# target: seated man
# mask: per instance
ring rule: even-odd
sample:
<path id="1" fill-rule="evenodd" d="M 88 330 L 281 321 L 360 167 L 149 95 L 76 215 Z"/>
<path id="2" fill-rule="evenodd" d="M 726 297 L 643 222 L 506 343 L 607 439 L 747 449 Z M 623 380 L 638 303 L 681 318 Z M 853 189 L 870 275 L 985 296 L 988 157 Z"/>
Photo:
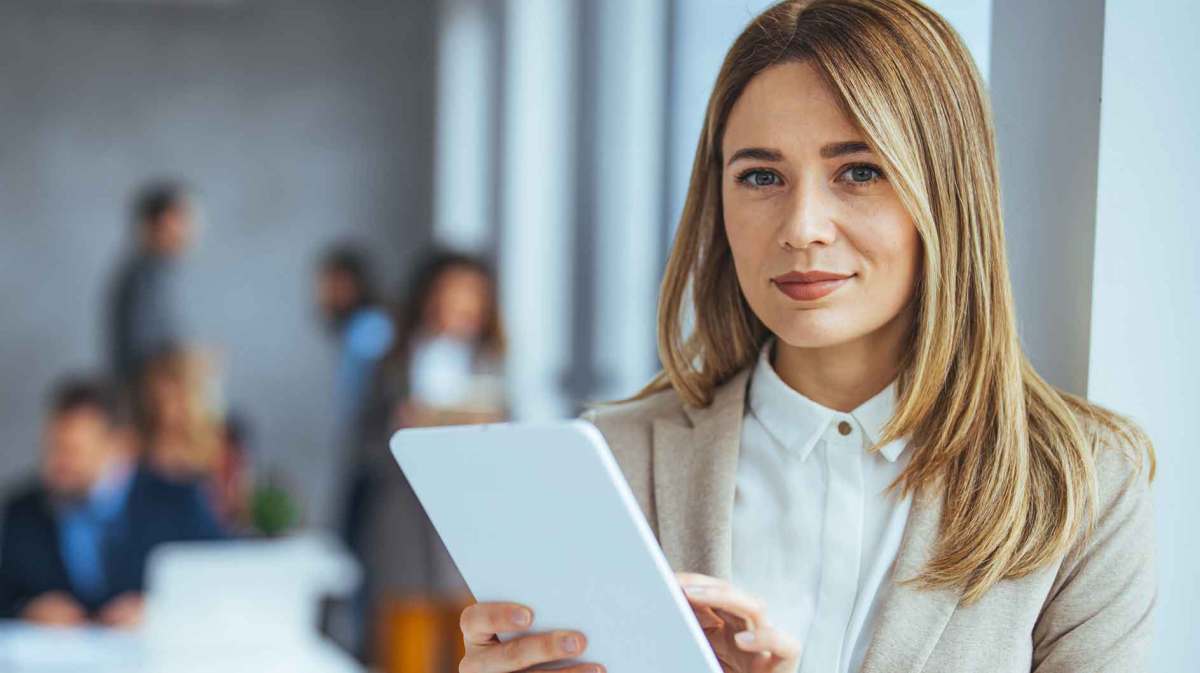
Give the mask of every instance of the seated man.
<path id="1" fill-rule="evenodd" d="M 91 620 L 114 626 L 133 626 L 141 620 L 143 577 L 147 556 L 154 547 L 163 542 L 215 539 L 223 535 L 206 502 L 194 487 L 168 483 L 137 465 L 114 394 L 104 385 L 87 380 L 71 380 L 59 386 L 52 396 L 44 431 L 41 482 L 13 497 L 4 508 L 0 549 L 0 618 L 19 618 L 45 624 L 69 625 Z"/>

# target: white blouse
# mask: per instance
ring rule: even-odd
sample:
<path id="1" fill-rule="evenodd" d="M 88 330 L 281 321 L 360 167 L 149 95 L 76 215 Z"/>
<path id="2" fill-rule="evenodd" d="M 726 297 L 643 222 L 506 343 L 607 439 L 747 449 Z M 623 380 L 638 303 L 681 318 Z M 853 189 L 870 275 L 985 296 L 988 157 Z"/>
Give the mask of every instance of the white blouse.
<path id="1" fill-rule="evenodd" d="M 876 455 L 868 452 L 894 411 L 896 382 L 848 414 L 828 409 L 800 394 L 781 380 L 769 362 L 773 339 L 764 347 L 752 375 L 742 430 L 732 527 L 734 584 L 766 602 L 768 620 L 797 638 L 803 645 L 800 673 L 858 672 L 872 635 L 885 580 L 890 577 L 912 501 L 885 493 L 887 486 L 899 475 L 908 458 L 907 441 L 901 438 L 882 447 Z"/>

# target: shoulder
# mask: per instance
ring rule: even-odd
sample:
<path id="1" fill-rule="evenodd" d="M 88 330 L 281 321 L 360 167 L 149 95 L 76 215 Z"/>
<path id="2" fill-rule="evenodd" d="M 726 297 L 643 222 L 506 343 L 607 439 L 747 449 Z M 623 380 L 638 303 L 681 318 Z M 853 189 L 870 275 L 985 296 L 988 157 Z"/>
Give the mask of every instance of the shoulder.
<path id="1" fill-rule="evenodd" d="M 595 425 L 600 431 L 627 479 L 638 493 L 647 488 L 652 467 L 652 450 L 654 439 L 654 424 L 663 420 L 685 425 L 689 422 L 681 399 L 674 389 L 668 388 L 640 398 L 596 405 L 584 412 L 580 417 Z"/>
<path id="2" fill-rule="evenodd" d="M 45 489 L 33 479 L 16 485 L 9 496 L 3 502 L 3 516 L 6 521 L 25 519 L 44 511 L 46 499 Z"/>
<path id="3" fill-rule="evenodd" d="M 683 401 L 674 389 L 668 388 L 640 398 L 592 405 L 580 417 L 592 423 L 609 439 L 644 435 L 648 437 L 655 422 L 661 420 L 669 420 L 684 423 L 688 423 Z"/>
<path id="4" fill-rule="evenodd" d="M 49 509 L 47 495 L 44 488 L 35 481 L 31 480 L 18 486 L 3 503 L 3 510 L 0 514 L 0 533 L 5 541 L 6 546 L 11 543 L 26 544 L 30 535 L 42 535 L 53 528 L 53 519 Z"/>
<path id="5" fill-rule="evenodd" d="M 1092 449 L 1097 489 L 1098 516 L 1122 499 L 1146 497 L 1154 474 L 1155 460 L 1153 448 L 1148 437 L 1142 428 L 1131 420 L 1092 404 L 1088 412 L 1079 416 L 1081 426 Z"/>
<path id="6" fill-rule="evenodd" d="M 1145 432 L 1133 421 L 1091 403 L 1075 413 L 1091 450 L 1094 472 L 1095 496 L 1094 505 L 1072 553 L 1073 560 L 1090 557 L 1100 546 L 1119 538 L 1125 548 L 1148 552 L 1153 547 L 1152 495 L 1150 487 L 1154 474 L 1155 461 L 1153 448 Z"/>

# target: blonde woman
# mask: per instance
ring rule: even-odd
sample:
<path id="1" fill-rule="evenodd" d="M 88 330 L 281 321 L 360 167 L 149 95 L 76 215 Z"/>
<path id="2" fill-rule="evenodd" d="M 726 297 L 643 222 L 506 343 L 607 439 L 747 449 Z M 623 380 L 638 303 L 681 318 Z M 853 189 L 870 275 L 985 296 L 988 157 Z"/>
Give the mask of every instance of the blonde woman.
<path id="1" fill-rule="evenodd" d="M 141 427 L 145 464 L 160 475 L 173 481 L 192 482 L 211 478 L 217 470 L 223 449 L 223 424 L 212 399 L 213 373 L 211 360 L 200 351 L 186 348 L 168 348 L 150 359 L 146 364 L 142 382 Z"/>
<path id="2" fill-rule="evenodd" d="M 940 16 L 917 2 L 901 0 L 794 0 L 778 4 L 754 20 L 732 46 L 715 84 L 660 299 L 659 345 L 664 371 L 634 399 L 588 413 L 608 440 L 726 671 L 739 673 L 1080 672 L 1143 670 L 1154 597 L 1149 483 L 1154 454 L 1140 431 L 1112 413 L 1051 387 L 1034 371 L 1020 347 L 1006 262 L 992 124 L 980 77 L 959 38 Z M 586 634 L 569 631 L 536 633 L 537 617 L 518 604 L 480 604 L 463 611 L 464 673 L 506 672 L 567 658 L 586 661 Z M 532 629 L 534 634 L 501 646 L 494 633 Z M 573 665 L 570 671 L 603 671 L 599 662 Z"/>

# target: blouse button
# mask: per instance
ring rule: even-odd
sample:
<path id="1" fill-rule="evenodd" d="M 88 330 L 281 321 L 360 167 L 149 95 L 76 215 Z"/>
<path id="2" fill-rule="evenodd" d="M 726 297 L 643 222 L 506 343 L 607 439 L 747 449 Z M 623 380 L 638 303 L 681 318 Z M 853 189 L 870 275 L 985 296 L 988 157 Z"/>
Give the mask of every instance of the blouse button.
<path id="1" fill-rule="evenodd" d="M 852 426 L 846 421 L 841 421 L 837 427 L 838 431 L 841 435 L 845 436 L 849 435 L 852 431 Z"/>

